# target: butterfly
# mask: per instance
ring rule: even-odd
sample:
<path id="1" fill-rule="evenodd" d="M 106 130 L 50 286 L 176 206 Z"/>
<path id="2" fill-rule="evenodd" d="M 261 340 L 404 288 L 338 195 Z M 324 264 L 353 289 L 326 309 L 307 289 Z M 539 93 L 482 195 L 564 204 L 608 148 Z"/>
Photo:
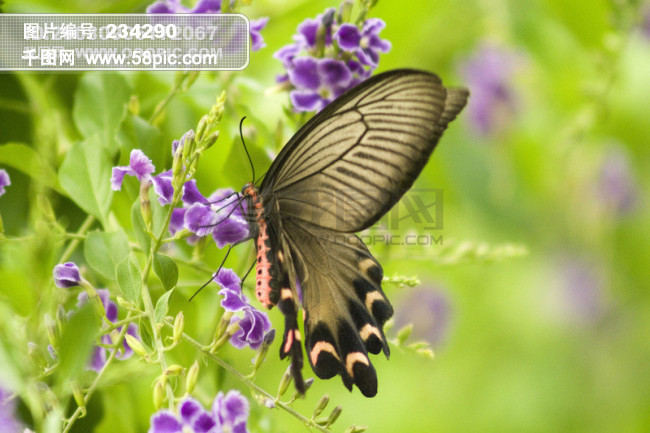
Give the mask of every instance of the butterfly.
<path id="1" fill-rule="evenodd" d="M 286 322 L 279 357 L 291 357 L 291 371 L 298 391 L 304 394 L 302 338 L 298 323 L 298 312 L 302 305 L 307 359 L 317 377 L 327 380 L 338 374 L 350 392 L 355 384 L 366 398 L 377 394 L 377 373 L 367 355 L 382 352 L 388 357 L 389 349 L 382 325 L 393 315 L 393 309 L 382 289 L 383 269 L 356 233 L 373 225 L 391 208 L 412 185 L 425 165 L 447 125 L 456 117 L 466 104 L 470 92 L 463 88 L 445 88 L 438 76 L 424 71 L 401 69 L 375 75 L 338 97 L 304 125 L 281 150 L 258 188 L 251 181 L 242 190 L 251 227 L 251 236 L 256 240 L 255 295 L 266 309 L 277 305 Z"/>

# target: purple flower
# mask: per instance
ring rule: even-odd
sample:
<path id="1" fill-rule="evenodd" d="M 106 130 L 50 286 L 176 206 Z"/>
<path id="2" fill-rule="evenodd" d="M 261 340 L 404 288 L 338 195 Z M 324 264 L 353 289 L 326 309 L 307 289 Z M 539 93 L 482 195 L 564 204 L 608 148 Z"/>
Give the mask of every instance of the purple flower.
<path id="1" fill-rule="evenodd" d="M 390 51 L 390 43 L 379 38 L 379 32 L 386 26 L 381 19 L 368 19 L 363 24 L 362 30 L 350 23 L 338 23 L 335 19 L 335 9 L 330 9 L 313 19 L 307 19 L 299 25 L 293 43 L 282 48 L 273 55 L 281 61 L 287 72 L 275 80 L 290 89 L 290 99 L 295 111 L 318 111 L 344 92 L 369 77 L 377 66 L 380 52 Z"/>
<path id="2" fill-rule="evenodd" d="M 16 406 L 15 401 L 12 397 L 10 392 L 5 389 L 0 384 L 0 432 L 5 433 L 21 433 L 24 427 L 21 422 L 17 419 L 16 412 Z"/>
<path id="3" fill-rule="evenodd" d="M 266 46 L 263 38 L 259 32 L 265 27 L 268 22 L 269 18 L 268 17 L 264 17 L 259 19 L 250 21 L 251 51 L 257 51 Z"/>
<path id="4" fill-rule="evenodd" d="M 59 264 L 55 266 L 53 272 L 53 276 L 56 286 L 60 288 L 69 288 L 77 286 L 80 284 L 81 280 L 79 269 L 74 262 L 68 262 L 63 264 Z"/>
<path id="5" fill-rule="evenodd" d="M 482 135 L 490 135 L 504 128 L 509 122 L 515 111 L 516 101 L 514 90 L 511 84 L 516 67 L 519 62 L 519 57 L 514 53 L 494 46 L 484 45 L 471 57 L 465 60 L 461 67 L 462 73 L 472 93 L 472 97 L 469 103 L 469 114 L 472 125 Z"/>
<path id="6" fill-rule="evenodd" d="M 638 198 L 638 193 L 636 183 L 631 169 L 629 157 L 624 148 L 621 146 L 608 149 L 601 167 L 597 184 L 599 200 L 608 209 L 620 216 L 630 212 L 634 207 Z"/>
<path id="7" fill-rule="evenodd" d="M 234 312 L 242 311 L 245 307 L 250 307 L 247 297 L 242 293 L 241 286 L 241 279 L 237 276 L 235 272 L 227 268 L 222 268 L 217 275 L 213 277 L 214 282 L 218 284 L 222 288 L 218 293 L 224 297 L 221 302 L 221 306 L 227 311 Z"/>
<path id="8" fill-rule="evenodd" d="M 391 43 L 378 37 L 381 30 L 385 27 L 385 23 L 381 20 L 376 18 L 372 18 L 365 21 L 362 32 L 357 26 L 347 23 L 345 23 L 340 26 L 335 36 L 340 48 L 346 51 L 354 52 L 357 57 L 362 64 L 373 68 L 377 67 L 379 60 L 379 52 L 386 53 L 391 49 Z"/>
<path id="9" fill-rule="evenodd" d="M 451 307 L 449 298 L 443 290 L 438 288 L 423 288 L 411 292 L 402 301 L 396 309 L 395 328 L 398 329 L 409 324 L 413 324 L 413 330 L 411 335 L 416 339 L 427 341 L 434 347 L 440 346 L 448 336 L 451 316 Z"/>
<path id="10" fill-rule="evenodd" d="M 132 149 L 130 156 L 130 161 L 128 166 L 123 166 L 113 167 L 112 171 L 111 184 L 113 190 L 121 190 L 121 186 L 125 175 L 135 176 L 140 181 L 142 181 L 149 178 L 151 174 L 156 170 L 150 159 L 139 149 Z"/>
<path id="11" fill-rule="evenodd" d="M 220 391 L 214 400 L 212 407 L 212 414 L 217 420 L 223 432 L 243 433 L 247 432 L 246 424 L 249 414 L 249 402 L 244 398 L 240 392 L 231 389 L 225 396 Z"/>
<path id="12" fill-rule="evenodd" d="M 220 392 L 214 399 L 211 410 L 207 411 L 199 402 L 189 397 L 182 400 L 178 406 L 178 415 L 168 410 L 162 410 L 151 416 L 151 425 L 147 433 L 220 433 L 224 432 L 239 433 L 247 433 L 246 424 L 249 413 L 248 401 L 237 391 L 229 391 L 225 396 Z"/>
<path id="13" fill-rule="evenodd" d="M 153 186 L 154 190 L 158 196 L 159 203 L 164 206 L 171 203 L 173 198 L 174 190 L 172 183 L 172 171 L 168 170 L 159 174 L 151 179 Z"/>
<path id="14" fill-rule="evenodd" d="M 233 244 L 246 238 L 249 234 L 249 228 L 240 205 L 239 196 L 233 194 L 233 189 L 224 189 L 218 190 L 207 199 L 200 194 L 195 183 L 187 182 L 183 195 L 183 202 L 190 206 L 184 215 L 184 227 L 198 236 L 204 236 L 211 234 L 218 247 L 221 248 L 229 243 Z"/>
<path id="15" fill-rule="evenodd" d="M 174 413 L 168 410 L 162 410 L 152 415 L 150 422 L 150 427 L 147 433 L 183 433 L 182 429 L 183 427 L 180 421 L 176 417 Z"/>
<path id="16" fill-rule="evenodd" d="M 290 92 L 291 102 L 298 111 L 319 111 L 351 86 L 353 75 L 344 61 L 329 59 L 315 59 L 311 57 L 300 57 L 293 60 L 294 67 L 288 71 L 289 78 L 296 90 Z M 355 84 L 360 81 L 355 80 Z"/>
<path id="17" fill-rule="evenodd" d="M 192 9 L 190 9 L 180 4 L 180 0 L 159 0 L 147 7 L 146 12 L 151 13 L 169 14 L 178 13 L 190 13 L 194 14 L 217 13 L 221 13 L 221 0 L 199 0 Z M 250 27 L 251 47 L 252 51 L 256 51 L 266 46 L 260 32 L 267 24 L 269 18 L 266 17 L 250 21 Z M 234 1 L 231 1 L 231 8 L 234 3 Z"/>
<path id="18" fill-rule="evenodd" d="M 118 319 L 118 307 L 114 302 L 110 300 L 110 294 L 108 290 L 100 288 L 97 292 L 101 300 L 105 310 L 107 319 L 114 324 Z M 109 349 L 100 346 L 96 346 L 93 351 L 89 367 L 88 368 L 97 372 L 101 371 L 105 364 L 108 354 L 107 352 Z M 124 339 L 121 346 L 115 358 L 122 360 L 132 357 L 133 351 Z M 140 338 L 136 324 L 130 323 L 126 332 L 139 340 Z M 81 292 L 78 297 L 77 307 L 79 308 L 88 302 L 88 296 L 87 292 Z M 100 338 L 102 343 L 108 345 L 113 343 L 110 335 L 104 335 Z M 116 335 L 121 332 L 122 326 L 113 331 Z"/>
<path id="19" fill-rule="evenodd" d="M 0 196 L 1 196 L 6 193 L 5 192 L 5 187 L 11 185 L 10 177 L 9 176 L 6 170 L 2 169 L 0 169 Z"/>
<path id="20" fill-rule="evenodd" d="M 252 307 L 248 306 L 243 309 L 244 315 L 242 319 L 234 318 L 239 321 L 239 330 L 230 338 L 230 343 L 236 348 L 241 349 L 248 345 L 256 351 L 262 343 L 265 335 L 271 328 L 271 323 L 266 313 L 259 311 Z"/>

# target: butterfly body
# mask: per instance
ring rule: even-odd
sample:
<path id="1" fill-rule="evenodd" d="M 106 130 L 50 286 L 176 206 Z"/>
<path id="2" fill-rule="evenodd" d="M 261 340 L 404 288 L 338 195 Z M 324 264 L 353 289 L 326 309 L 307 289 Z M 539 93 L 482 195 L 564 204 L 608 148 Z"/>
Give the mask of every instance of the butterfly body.
<path id="1" fill-rule="evenodd" d="M 412 70 L 396 70 L 374 76 L 339 97 L 304 125 L 284 147 L 271 166 L 258 190 L 252 183 L 243 188 L 248 199 L 249 219 L 257 242 L 256 297 L 267 309 L 277 304 L 285 318 L 285 328 L 280 357 L 290 356 L 297 389 L 302 392 L 304 385 L 300 371 L 303 363 L 302 340 L 298 325 L 298 310 L 304 308 L 304 343 L 309 363 L 319 378 L 330 378 L 339 374 L 348 390 L 355 384 L 367 398 L 377 393 L 377 376 L 367 353 L 390 355 L 382 325 L 393 315 L 393 309 L 381 288 L 384 270 L 355 233 L 372 225 L 392 207 L 411 186 L 422 169 L 447 125 L 465 105 L 468 95 L 466 89 L 446 89 L 435 74 Z"/>

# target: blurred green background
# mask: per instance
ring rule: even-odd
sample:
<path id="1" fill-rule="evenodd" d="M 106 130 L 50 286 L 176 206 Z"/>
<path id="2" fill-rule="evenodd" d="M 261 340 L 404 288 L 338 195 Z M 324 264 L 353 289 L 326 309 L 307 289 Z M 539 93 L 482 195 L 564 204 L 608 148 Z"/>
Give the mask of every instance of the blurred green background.
<path id="1" fill-rule="evenodd" d="M 338 379 L 316 382 L 305 401 L 297 401 L 294 408 L 307 415 L 324 392 L 345 409 L 333 431 L 343 431 L 349 424 L 368 425 L 373 432 L 409 431 L 414 432 L 635 432 L 650 431 L 650 301 L 648 193 L 650 158 L 650 39 L 648 7 L 631 0 L 461 0 L 414 0 L 407 3 L 381 0 L 370 14 L 387 22 L 382 37 L 392 42 L 392 50 L 381 57 L 379 71 L 405 66 L 437 72 L 448 85 L 468 85 L 473 94 L 470 105 L 450 127 L 415 186 L 444 190 L 444 217 L 443 246 L 371 248 L 389 275 L 417 276 L 423 283 L 415 288 L 384 287 L 396 310 L 398 324 L 414 322 L 414 336 L 434 343 L 434 361 L 395 347 L 389 360 L 373 358 L 379 377 L 379 395 L 371 400 L 345 390 Z M 239 188 L 249 178 L 235 129 L 241 115 L 249 116 L 249 133 L 256 166 L 265 169 L 278 148 L 272 138 L 281 120 L 280 134 L 285 141 L 296 128 L 284 118 L 287 94 L 265 94 L 283 69 L 272 53 L 289 43 L 298 23 L 339 4 L 329 1 L 256 1 L 242 11 L 252 18 L 271 17 L 262 33 L 268 46 L 252 54 L 249 68 L 234 74 L 202 74 L 193 87 L 170 103 L 158 142 L 165 149 L 198 121 L 230 79 L 230 102 L 220 140 L 203 159 L 196 179 L 205 195 L 219 187 Z M 37 194 L 46 191 L 57 216 L 72 233 L 84 219 L 83 212 L 64 197 L 42 187 L 32 177 L 4 164 L 0 153 L 0 168 L 7 169 L 13 181 L 0 203 L 7 238 L 25 238 L 24 242 L 0 241 L 0 328 L 5 344 L 17 344 L 8 332 L 27 319 L 33 332 L 22 337 L 47 345 L 36 311 L 63 245 L 38 220 Z M 29 143 L 56 171 L 72 142 L 80 137 L 71 122 L 72 101 L 81 74 L 4 74 L 0 76 L 0 143 Z M 152 374 L 137 362 L 120 363 L 73 432 L 145 432 L 152 410 L 151 395 Z M 209 340 L 218 298 L 213 289 L 188 305 L 187 299 L 207 275 L 184 273 L 185 286 L 172 297 L 171 314 L 184 310 L 189 334 Z M 4 1 L 4 13 L 144 12 L 148 3 L 132 1 L 91 2 Z M 174 73 L 124 73 L 146 118 L 170 88 Z M 282 411 L 270 411 L 252 402 L 250 431 L 299 432 L 305 427 Z M 482 51 L 497 50 L 502 61 L 485 69 L 496 68 L 503 87 L 494 99 L 485 96 L 473 71 L 479 70 Z M 209 402 L 217 389 L 242 388 L 235 378 L 204 364 L 198 396 Z M 277 359 L 277 340 L 256 382 L 273 391 L 286 365 Z M 244 372 L 254 352 L 229 348 L 222 355 Z M 128 220 L 132 196 L 114 195 L 112 208 L 118 220 Z M 187 345 L 169 354 L 177 362 L 189 366 L 197 354 Z M 229 263 L 242 273 L 249 264 L 245 246 Z M 478 128 L 473 114 L 483 109 L 491 116 L 487 130 Z M 223 253 L 212 247 L 207 262 L 216 268 Z M 404 234 L 422 229 L 419 224 L 407 221 L 399 227 Z M 525 247 L 529 254 L 511 257 L 507 246 Z M 269 313 L 276 327 L 281 327 L 282 319 L 277 309 Z M 83 262 L 80 252 L 72 258 Z"/>

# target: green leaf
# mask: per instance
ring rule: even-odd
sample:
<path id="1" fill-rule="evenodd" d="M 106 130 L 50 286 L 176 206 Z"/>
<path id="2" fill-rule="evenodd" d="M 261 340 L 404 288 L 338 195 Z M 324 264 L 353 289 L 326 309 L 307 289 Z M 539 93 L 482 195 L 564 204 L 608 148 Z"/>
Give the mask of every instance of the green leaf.
<path id="1" fill-rule="evenodd" d="M 152 329 L 148 318 L 143 318 L 145 319 L 139 320 L 138 328 L 143 344 L 148 347 L 146 349 L 152 350 L 155 346 Z"/>
<path id="2" fill-rule="evenodd" d="M 8 143 L 0 147 L 0 164 L 10 166 L 39 181 L 58 192 L 64 194 L 55 171 L 48 165 L 34 149 L 24 144 L 18 143 Z"/>
<path id="3" fill-rule="evenodd" d="M 177 266 L 173 260 L 167 256 L 159 254 L 154 254 L 153 268 L 156 275 L 157 275 L 166 291 L 173 289 L 178 281 L 178 271 Z"/>
<path id="4" fill-rule="evenodd" d="M 93 231 L 88 234 L 84 244 L 84 253 L 87 263 L 97 272 L 107 279 L 111 280 L 115 280 L 116 276 L 116 270 L 118 265 L 130 253 L 127 236 L 122 231 L 111 233 L 97 231 Z"/>
<path id="5" fill-rule="evenodd" d="M 158 300 L 155 307 L 154 314 L 154 318 L 157 323 L 161 323 L 167 313 L 168 309 L 169 298 L 173 292 L 173 289 L 164 293 Z"/>
<path id="6" fill-rule="evenodd" d="M 143 252 L 147 253 L 149 250 L 151 242 L 151 238 L 147 231 L 147 229 L 142 215 L 141 208 L 139 200 L 136 200 L 133 204 L 131 210 L 131 220 L 135 237 Z"/>
<path id="7" fill-rule="evenodd" d="M 91 303 L 87 303 L 71 315 L 64 325 L 58 350 L 59 360 L 59 365 L 56 370 L 58 383 L 65 383 L 76 375 L 81 375 L 84 371 L 90 356 L 94 341 L 98 333 L 99 322 Z"/>
<path id="8" fill-rule="evenodd" d="M 74 121 L 81 134 L 88 137 L 99 134 L 101 146 L 107 149 L 116 150 L 117 144 L 114 137 L 126 113 L 128 103 L 131 93 L 129 86 L 122 75 L 115 73 L 105 73 L 101 74 L 87 73 L 82 77 L 75 94 L 73 112 Z"/>
<path id="9" fill-rule="evenodd" d="M 161 141 L 162 135 L 158 129 L 150 124 L 145 120 L 137 116 L 131 115 L 126 118 L 117 134 L 116 138 L 122 147 L 122 162 L 127 163 L 131 150 L 136 149 L 142 150 L 144 154 L 151 159 L 155 167 L 160 171 L 166 166 L 168 159 L 171 159 L 171 142 L 166 147 Z"/>
<path id="10" fill-rule="evenodd" d="M 117 265 L 116 275 L 118 283 L 126 299 L 137 303 L 139 300 L 142 285 L 140 272 L 136 265 L 133 262 L 129 256 Z"/>
<path id="11" fill-rule="evenodd" d="M 77 205 L 90 214 L 98 218 L 105 226 L 106 216 L 110 207 L 111 197 L 111 187 L 110 183 L 111 171 L 111 163 L 108 153 L 101 148 L 99 138 L 95 136 L 75 144 L 66 156 L 59 171 L 59 179 L 63 188 Z"/>

